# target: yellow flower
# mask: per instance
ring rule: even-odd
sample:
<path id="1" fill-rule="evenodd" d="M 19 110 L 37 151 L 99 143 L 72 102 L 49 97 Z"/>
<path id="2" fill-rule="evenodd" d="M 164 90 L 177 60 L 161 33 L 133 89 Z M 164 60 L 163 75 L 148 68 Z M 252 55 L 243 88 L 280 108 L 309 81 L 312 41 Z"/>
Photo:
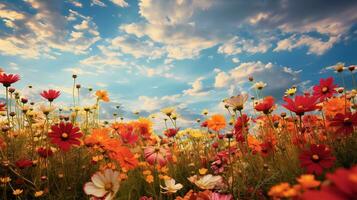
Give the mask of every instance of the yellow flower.
<path id="1" fill-rule="evenodd" d="M 202 115 L 208 115 L 208 109 L 204 109 L 202 112 Z"/>
<path id="2" fill-rule="evenodd" d="M 143 170 L 143 175 L 151 175 L 152 172 L 149 170 L 145 170 L 144 172 Z"/>
<path id="3" fill-rule="evenodd" d="M 154 177 L 151 175 L 146 176 L 146 179 L 145 179 L 147 183 L 151 183 L 154 182 Z"/>
<path id="4" fill-rule="evenodd" d="M 44 193 L 44 191 L 40 190 L 41 191 L 36 191 L 34 194 L 35 197 L 41 197 Z"/>
<path id="5" fill-rule="evenodd" d="M 292 88 L 287 89 L 285 93 L 287 95 L 291 96 L 295 95 L 295 94 L 297 90 L 297 88 L 296 87 L 292 87 Z"/>
<path id="6" fill-rule="evenodd" d="M 175 109 L 172 107 L 167 107 L 163 109 L 162 108 L 161 112 L 169 117 L 175 112 Z"/>
<path id="7" fill-rule="evenodd" d="M 11 180 L 11 178 L 7 176 L 5 177 L 0 177 L 0 182 L 3 184 L 9 183 Z"/>
<path id="8" fill-rule="evenodd" d="M 13 189 L 13 194 L 14 196 L 18 196 L 22 194 L 23 192 L 23 190 L 21 189 L 15 189 L 14 191 Z"/>
<path id="9" fill-rule="evenodd" d="M 97 92 L 95 93 L 99 101 L 100 100 L 101 100 L 105 102 L 109 102 L 110 98 L 109 100 L 108 92 L 104 90 L 97 90 L 99 91 L 95 91 Z"/>
<path id="10" fill-rule="evenodd" d="M 201 175 L 205 175 L 207 173 L 208 169 L 204 168 L 200 168 L 199 171 L 200 176 Z"/>
<path id="11" fill-rule="evenodd" d="M 339 63 L 334 67 L 336 72 L 342 72 L 344 69 L 344 64 L 343 63 Z"/>
<path id="12" fill-rule="evenodd" d="M 303 188 L 308 189 L 318 187 L 321 183 L 320 181 L 316 180 L 315 179 L 314 175 L 308 174 L 304 174 L 306 175 L 302 175 L 298 178 L 297 179 L 298 182 Z"/>

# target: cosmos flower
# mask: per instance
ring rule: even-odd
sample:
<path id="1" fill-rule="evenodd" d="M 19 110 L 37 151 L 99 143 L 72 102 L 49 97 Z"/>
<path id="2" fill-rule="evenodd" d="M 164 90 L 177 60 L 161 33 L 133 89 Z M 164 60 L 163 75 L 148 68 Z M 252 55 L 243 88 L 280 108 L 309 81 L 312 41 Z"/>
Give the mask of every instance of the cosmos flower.
<path id="1" fill-rule="evenodd" d="M 24 159 L 20 159 L 15 162 L 15 165 L 21 169 L 28 168 L 26 167 L 30 167 L 34 164 L 33 163 L 30 159 L 22 158 Z"/>
<path id="2" fill-rule="evenodd" d="M 346 114 L 338 113 L 337 113 L 333 119 L 329 121 L 329 126 L 334 127 L 337 129 L 336 132 L 336 134 L 345 135 L 349 135 L 354 132 L 354 127 L 357 126 L 357 114 L 356 112 L 354 113 L 347 112 Z"/>
<path id="3" fill-rule="evenodd" d="M 171 178 L 172 179 L 166 179 L 164 180 L 165 186 L 161 186 L 160 184 L 160 188 L 164 191 L 160 191 L 163 193 L 168 193 L 170 194 L 175 193 L 179 190 L 183 188 L 183 185 L 179 183 L 177 183 L 177 185 L 175 180 Z"/>
<path id="4" fill-rule="evenodd" d="M 233 196 L 230 194 L 222 194 L 214 192 L 213 192 L 210 197 L 210 200 L 233 200 Z"/>
<path id="5" fill-rule="evenodd" d="M 227 99 L 223 100 L 223 102 L 234 110 L 242 110 L 244 107 L 244 105 L 248 98 L 248 95 L 244 93 L 245 94 L 236 95 L 238 96 L 233 96 Z"/>
<path id="6" fill-rule="evenodd" d="M 225 128 L 226 125 L 226 121 L 223 115 L 217 114 L 216 115 L 212 115 L 210 119 L 207 120 L 207 127 L 212 130 L 217 131 L 219 131 Z"/>
<path id="7" fill-rule="evenodd" d="M 301 153 L 299 157 L 300 162 L 301 166 L 305 168 L 308 173 L 314 173 L 318 175 L 322 174 L 323 170 L 331 168 L 334 165 L 335 157 L 332 156 L 329 148 L 322 144 L 320 145 L 312 144 L 309 150 L 306 150 Z"/>
<path id="8" fill-rule="evenodd" d="M 49 90 L 41 92 L 40 94 L 43 98 L 47 99 L 50 103 L 51 102 L 60 96 L 61 93 L 59 93 L 61 92 L 56 90 L 50 89 Z"/>
<path id="9" fill-rule="evenodd" d="M 109 102 L 110 101 L 109 96 L 107 91 L 103 90 L 97 90 L 95 94 L 96 95 L 98 100 L 101 100 L 105 102 Z"/>
<path id="10" fill-rule="evenodd" d="M 117 160 L 122 168 L 128 170 L 136 168 L 138 164 L 138 161 L 134 154 L 126 147 L 122 146 L 117 146 L 113 152 L 111 154 L 110 152 L 110 157 L 115 160 Z"/>
<path id="11" fill-rule="evenodd" d="M 334 79 L 331 77 L 330 77 L 326 79 L 320 79 L 320 84 L 313 87 L 313 95 L 320 99 L 320 101 L 323 101 L 327 99 L 327 98 L 331 98 L 335 93 L 337 93 L 335 89 L 338 87 L 338 86 L 333 83 Z"/>
<path id="12" fill-rule="evenodd" d="M 274 98 L 272 96 L 268 96 L 264 98 L 263 101 L 259 102 L 256 106 L 255 104 L 255 109 L 258 111 L 263 112 L 265 114 L 269 114 L 271 112 L 275 102 Z"/>
<path id="13" fill-rule="evenodd" d="M 0 111 L 6 111 L 6 103 L 4 102 L 0 102 Z"/>
<path id="14" fill-rule="evenodd" d="M 99 146 L 104 145 L 104 143 L 110 139 L 109 134 L 109 130 L 106 128 L 98 128 L 96 129 L 92 129 L 92 130 L 91 134 L 85 137 L 84 143 L 88 146 L 99 145 Z"/>
<path id="15" fill-rule="evenodd" d="M 266 88 L 267 84 L 261 81 L 257 82 L 252 86 L 255 88 L 259 90 L 262 90 L 265 86 Z"/>
<path id="16" fill-rule="evenodd" d="M 37 153 L 38 153 L 40 157 L 44 158 L 51 157 L 53 155 L 53 151 L 49 148 L 44 147 L 40 147 L 37 149 Z"/>
<path id="17" fill-rule="evenodd" d="M 320 191 L 318 190 L 308 190 L 303 194 L 301 199 L 304 200 L 326 199 L 331 200 L 340 200 L 355 199 L 357 195 L 357 189 L 356 191 L 357 185 L 357 166 L 355 166 L 350 169 L 338 168 L 334 173 L 330 173 L 326 175 L 327 179 L 330 184 L 324 185 L 322 186 Z"/>
<path id="18" fill-rule="evenodd" d="M 180 128 L 169 128 L 168 130 L 167 128 L 164 132 L 164 136 L 165 135 L 168 137 L 173 137 L 178 133 L 179 129 Z"/>
<path id="19" fill-rule="evenodd" d="M 337 98 L 332 98 L 327 101 L 323 102 L 323 104 L 322 109 L 327 117 L 332 118 L 338 113 L 344 113 L 345 109 L 348 111 L 349 111 L 351 106 L 351 102 L 349 101 L 345 101 L 345 98 L 341 97 L 335 97 Z"/>
<path id="20" fill-rule="evenodd" d="M 51 139 L 51 143 L 56 144 L 61 150 L 66 151 L 70 150 L 71 146 L 74 145 L 80 145 L 81 143 L 79 139 L 82 135 L 79 128 L 78 127 L 74 127 L 72 123 L 68 122 L 67 123 L 61 122 L 57 125 L 52 125 L 51 130 L 48 134 L 48 135 Z"/>
<path id="21" fill-rule="evenodd" d="M 99 171 L 92 175 L 91 180 L 91 182 L 87 182 L 84 186 L 83 189 L 86 194 L 94 197 L 103 199 L 104 200 L 110 200 L 114 199 L 117 192 L 118 192 L 120 185 L 119 171 L 114 171 L 111 169 L 107 169 L 103 172 Z"/>
<path id="22" fill-rule="evenodd" d="M 171 116 L 175 111 L 176 110 L 172 107 L 165 107 L 167 108 L 163 108 L 161 111 L 162 113 L 169 117 L 171 117 Z"/>
<path id="23" fill-rule="evenodd" d="M 126 132 L 121 132 L 120 135 L 123 143 L 128 144 L 133 144 L 137 142 L 139 137 L 139 136 L 132 131 L 124 131 Z"/>
<path id="24" fill-rule="evenodd" d="M 11 85 L 12 84 L 20 80 L 20 76 L 16 74 L 12 74 L 0 73 L 0 83 L 2 83 L 4 87 L 10 87 Z"/>
<path id="25" fill-rule="evenodd" d="M 144 156 L 147 162 L 152 165 L 156 164 L 156 163 L 160 165 L 161 166 L 165 166 L 168 160 L 171 160 L 172 156 L 169 150 L 165 148 L 161 147 L 157 147 L 149 146 L 144 149 Z"/>
<path id="26" fill-rule="evenodd" d="M 317 104 L 318 97 L 314 96 L 306 95 L 302 96 L 295 96 L 294 100 L 290 99 L 292 98 L 284 97 L 283 100 L 287 103 L 282 105 L 282 106 L 291 111 L 295 113 L 300 116 L 303 115 L 304 115 L 305 112 L 308 112 L 316 110 L 317 108 L 316 104 Z"/>
<path id="27" fill-rule="evenodd" d="M 208 174 L 204 176 L 199 178 L 197 175 L 192 176 L 187 179 L 198 187 L 203 190 L 210 190 L 214 189 L 216 185 L 220 184 L 222 181 L 223 180 L 221 176 L 217 175 L 218 176 L 215 176 L 211 174 Z"/>
<path id="28" fill-rule="evenodd" d="M 297 182 L 305 189 L 309 189 L 318 187 L 319 185 L 320 187 L 321 182 L 317 180 L 315 180 L 315 176 L 311 174 L 303 174 L 305 175 L 301 175 L 298 179 L 297 177 Z"/>
<path id="29" fill-rule="evenodd" d="M 297 88 L 296 87 L 292 87 L 292 88 L 287 89 L 285 92 L 286 95 L 291 96 L 295 95 L 295 94 L 297 90 Z"/>

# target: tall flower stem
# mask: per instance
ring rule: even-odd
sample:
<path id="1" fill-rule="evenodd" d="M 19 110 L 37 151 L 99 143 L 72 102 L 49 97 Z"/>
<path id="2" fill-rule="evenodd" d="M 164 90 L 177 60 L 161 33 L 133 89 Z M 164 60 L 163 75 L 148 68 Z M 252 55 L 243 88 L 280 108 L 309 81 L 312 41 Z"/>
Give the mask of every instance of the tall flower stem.
<path id="1" fill-rule="evenodd" d="M 7 119 L 9 126 L 10 124 L 9 109 L 9 96 L 8 92 L 9 94 L 8 87 L 5 87 L 6 99 L 6 106 L 7 104 L 6 109 Z"/>

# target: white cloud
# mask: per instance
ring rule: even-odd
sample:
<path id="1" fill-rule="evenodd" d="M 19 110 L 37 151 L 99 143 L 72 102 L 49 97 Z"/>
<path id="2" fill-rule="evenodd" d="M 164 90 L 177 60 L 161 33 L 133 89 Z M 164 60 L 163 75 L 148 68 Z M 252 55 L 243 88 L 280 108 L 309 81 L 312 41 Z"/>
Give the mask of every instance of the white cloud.
<path id="1" fill-rule="evenodd" d="M 217 88 L 227 87 L 231 79 L 229 75 L 228 75 L 224 72 L 220 71 L 222 72 L 220 72 L 216 75 L 215 80 L 214 86 Z"/>
<path id="2" fill-rule="evenodd" d="M 104 3 L 100 0 L 91 0 L 91 5 L 90 3 L 91 6 L 96 5 L 102 7 L 106 7 L 106 4 Z"/>
<path id="3" fill-rule="evenodd" d="M 126 7 L 130 5 L 124 0 L 110 0 L 112 3 L 116 5 L 122 7 Z"/>
<path id="4" fill-rule="evenodd" d="M 183 91 L 183 94 L 193 96 L 205 96 L 209 94 L 209 91 L 206 91 L 204 86 L 202 82 L 203 78 L 204 77 L 200 77 L 198 78 L 191 84 L 191 88 Z"/>
<path id="5" fill-rule="evenodd" d="M 291 51 L 296 48 L 298 48 L 304 46 L 308 47 L 308 54 L 312 54 L 321 55 L 323 54 L 331 48 L 332 48 L 335 43 L 339 41 L 339 37 L 331 37 L 326 41 L 322 41 L 322 39 L 316 38 L 310 36 L 304 35 L 297 39 L 295 35 L 294 35 L 290 37 L 282 40 L 277 43 L 277 47 L 273 50 L 278 52 L 281 51 Z"/>
<path id="6" fill-rule="evenodd" d="M 244 52 L 251 53 L 265 53 L 270 48 L 270 44 L 264 41 L 262 41 L 258 43 L 252 40 L 248 40 L 240 38 L 236 36 L 226 42 L 218 48 L 218 52 L 222 54 L 233 55 L 239 54 Z"/>

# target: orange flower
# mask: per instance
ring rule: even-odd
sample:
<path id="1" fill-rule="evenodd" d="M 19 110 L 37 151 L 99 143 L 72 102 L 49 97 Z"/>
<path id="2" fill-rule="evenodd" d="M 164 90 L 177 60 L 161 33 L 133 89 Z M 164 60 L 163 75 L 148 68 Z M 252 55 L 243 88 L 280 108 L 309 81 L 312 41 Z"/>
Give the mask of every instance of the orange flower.
<path id="1" fill-rule="evenodd" d="M 295 187 L 291 187 L 289 183 L 281 183 L 279 184 L 274 186 L 269 190 L 268 195 L 273 197 L 274 199 L 287 198 L 293 197 L 298 195 L 298 192 L 297 192 Z"/>
<path id="2" fill-rule="evenodd" d="M 261 151 L 261 147 L 260 143 L 254 136 L 250 135 L 249 134 L 247 138 L 248 144 L 248 146 L 255 152 L 259 152 Z"/>
<path id="3" fill-rule="evenodd" d="M 134 154 L 127 148 L 122 146 L 120 146 L 116 148 L 115 151 L 110 154 L 110 157 L 118 161 L 121 167 L 127 170 L 134 169 L 137 165 L 138 167 L 138 161 Z"/>
<path id="4" fill-rule="evenodd" d="M 212 116 L 211 117 L 211 118 L 207 120 L 207 124 L 208 128 L 215 131 L 219 131 L 226 127 L 226 121 L 223 115 L 217 114 Z"/>
<path id="5" fill-rule="evenodd" d="M 152 134 L 152 122 L 149 120 L 145 118 L 139 118 L 139 120 L 137 121 L 131 122 L 131 124 L 134 128 L 137 134 L 142 136 L 143 138 L 148 139 Z"/>
<path id="6" fill-rule="evenodd" d="M 345 102 L 346 104 L 347 110 L 349 110 L 351 105 L 352 104 L 348 101 L 346 101 L 346 103 L 344 98 L 333 98 L 326 101 L 324 102 L 323 107 L 322 109 L 327 117 L 333 117 L 338 113 L 344 112 L 345 110 Z"/>
<path id="7" fill-rule="evenodd" d="M 108 92 L 104 90 L 97 90 L 99 91 L 95 91 L 97 92 L 95 93 L 99 101 L 100 100 L 101 100 L 105 102 L 109 102 L 110 98 L 109 100 Z"/>
<path id="8" fill-rule="evenodd" d="M 110 139 L 109 134 L 108 135 L 109 131 L 107 128 L 97 128 L 99 129 L 94 129 L 92 130 L 92 134 L 86 137 L 84 141 L 86 145 L 103 145 L 106 141 Z"/>
<path id="9" fill-rule="evenodd" d="M 315 179 L 314 175 L 308 174 L 304 174 L 306 175 L 302 175 L 298 178 L 297 179 L 298 183 L 303 187 L 301 188 L 307 189 L 314 188 L 318 187 L 321 183 L 320 181 L 316 180 Z"/>

